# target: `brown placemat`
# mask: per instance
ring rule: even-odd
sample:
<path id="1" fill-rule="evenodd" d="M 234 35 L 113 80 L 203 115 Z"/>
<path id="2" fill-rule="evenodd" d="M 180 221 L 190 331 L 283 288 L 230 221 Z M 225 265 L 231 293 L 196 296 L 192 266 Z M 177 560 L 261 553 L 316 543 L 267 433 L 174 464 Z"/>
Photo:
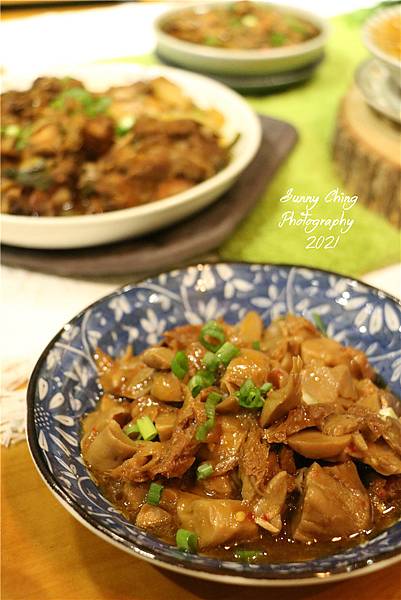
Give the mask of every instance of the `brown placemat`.
<path id="1" fill-rule="evenodd" d="M 2 245 L 1 261 L 4 265 L 35 270 L 65 276 L 96 276 L 119 275 L 128 273 L 142 274 L 164 270 L 193 259 L 218 247 L 234 230 L 258 201 L 278 168 L 290 152 L 297 140 L 297 133 L 294 127 L 286 122 L 267 117 L 260 116 L 263 134 L 260 148 L 256 156 L 231 189 L 226 192 L 218 201 L 182 222 L 147 236 L 103 246 L 69 250 L 38 250 Z"/>

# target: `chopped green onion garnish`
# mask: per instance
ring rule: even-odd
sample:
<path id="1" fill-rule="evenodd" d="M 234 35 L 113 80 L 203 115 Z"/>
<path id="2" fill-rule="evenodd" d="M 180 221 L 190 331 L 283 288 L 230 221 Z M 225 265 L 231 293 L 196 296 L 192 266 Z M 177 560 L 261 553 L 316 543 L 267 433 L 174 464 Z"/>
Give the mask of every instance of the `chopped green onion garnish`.
<path id="1" fill-rule="evenodd" d="M 234 557 L 239 560 L 244 562 L 248 562 L 254 560 L 255 560 L 260 556 L 262 555 L 262 552 L 257 550 L 249 550 L 237 549 L 234 553 Z"/>
<path id="2" fill-rule="evenodd" d="M 201 425 L 199 425 L 196 431 L 195 438 L 198 441 L 205 441 L 209 432 L 213 426 L 213 424 L 210 419 L 206 421 L 206 422 Z"/>
<path id="3" fill-rule="evenodd" d="M 283 33 L 279 32 L 273 32 L 270 36 L 270 42 L 272 46 L 277 47 L 281 46 L 285 43 L 286 39 L 286 37 Z"/>
<path id="4" fill-rule="evenodd" d="M 145 498 L 145 502 L 152 505 L 156 506 L 159 505 L 160 500 L 162 492 L 163 492 L 164 486 L 153 482 L 150 485 L 148 492 Z"/>
<path id="5" fill-rule="evenodd" d="M 104 96 L 97 97 L 91 94 L 89 91 L 79 87 L 73 87 L 63 91 L 52 101 L 51 106 L 56 109 L 60 109 L 64 108 L 65 102 L 68 99 L 72 99 L 80 103 L 88 116 L 93 117 L 105 112 L 111 103 L 111 98 Z"/>
<path id="6" fill-rule="evenodd" d="M 178 529 L 176 535 L 176 544 L 179 549 L 184 551 L 195 552 L 197 551 L 198 541 L 198 536 L 194 533 L 190 531 L 183 529 Z"/>
<path id="7" fill-rule="evenodd" d="M 216 392 L 211 392 L 208 396 L 205 405 L 205 411 L 208 418 L 214 418 L 216 405 L 222 400 L 222 395 Z"/>
<path id="8" fill-rule="evenodd" d="M 255 409 L 263 407 L 265 401 L 261 394 L 263 394 L 270 389 L 271 384 L 264 384 L 261 388 L 257 388 L 251 379 L 247 379 L 243 384 L 240 389 L 236 394 L 239 400 L 240 406 L 250 409 Z"/>
<path id="9" fill-rule="evenodd" d="M 255 350 L 260 350 L 260 341 L 253 341 L 252 344 L 252 348 Z"/>
<path id="10" fill-rule="evenodd" d="M 326 327 L 321 318 L 320 315 L 314 312 L 313 311 L 312 315 L 316 328 L 325 336 L 327 335 L 326 328 Z"/>
<path id="11" fill-rule="evenodd" d="M 225 340 L 225 335 L 223 330 L 216 321 L 210 321 L 202 327 L 200 334 L 199 339 L 204 347 L 210 351 L 215 352 L 222 346 Z M 216 340 L 214 343 L 209 340 Z"/>
<path id="12" fill-rule="evenodd" d="M 215 372 L 218 368 L 220 363 L 219 360 L 213 352 L 207 351 L 209 352 L 206 352 L 202 360 L 202 362 L 205 366 L 208 371 Z"/>
<path id="13" fill-rule="evenodd" d="M 197 428 L 195 437 L 197 441 L 204 441 L 206 438 L 210 430 L 214 427 L 215 419 L 215 408 L 218 403 L 222 400 L 222 396 L 216 392 L 211 392 L 208 396 L 205 405 L 205 410 L 207 418 L 206 422 L 201 425 Z"/>
<path id="14" fill-rule="evenodd" d="M 213 468 L 211 464 L 209 463 L 204 463 L 200 465 L 199 465 L 197 469 L 197 479 L 200 480 L 207 478 L 211 476 L 213 472 Z"/>
<path id="15" fill-rule="evenodd" d="M 109 107 L 111 103 L 111 98 L 103 96 L 98 98 L 95 98 L 93 102 L 88 105 L 84 107 L 85 113 L 90 117 L 94 117 L 105 113 Z"/>
<path id="16" fill-rule="evenodd" d="M 205 36 L 204 40 L 203 41 L 204 44 L 210 46 L 218 46 L 220 45 L 220 41 L 218 37 L 214 36 Z"/>
<path id="17" fill-rule="evenodd" d="M 287 16 L 286 19 L 287 23 L 291 30 L 296 31 L 294 32 L 300 33 L 304 35 L 307 34 L 307 30 L 301 21 L 291 16 Z"/>
<path id="18" fill-rule="evenodd" d="M 21 127 L 16 124 L 11 124 L 4 127 L 2 127 L 1 131 L 5 136 L 10 137 L 16 137 L 20 134 L 21 130 Z"/>
<path id="19" fill-rule="evenodd" d="M 175 355 L 172 361 L 171 366 L 172 371 L 178 378 L 182 380 L 185 376 L 188 371 L 188 359 L 186 354 L 182 351 L 178 351 Z"/>
<path id="20" fill-rule="evenodd" d="M 230 342 L 227 341 L 217 350 L 215 355 L 222 364 L 226 366 L 228 365 L 230 361 L 240 353 L 240 350 Z"/>
<path id="21" fill-rule="evenodd" d="M 201 390 L 212 385 L 213 385 L 215 379 L 214 374 L 210 372 L 205 370 L 206 371 L 199 371 L 189 380 L 188 385 L 193 397 L 195 397 L 199 394 Z"/>
<path id="22" fill-rule="evenodd" d="M 130 131 L 135 123 L 135 117 L 131 115 L 127 115 L 123 117 L 117 122 L 116 129 L 116 135 L 120 137 L 124 135 Z"/>
<path id="23" fill-rule="evenodd" d="M 270 382 L 267 382 L 261 386 L 260 389 L 261 393 L 264 394 L 265 394 L 271 390 L 273 386 L 272 385 Z"/>
<path id="24" fill-rule="evenodd" d="M 146 415 L 146 416 L 140 418 L 136 421 L 138 428 L 140 434 L 145 441 L 150 441 L 157 437 L 158 433 L 156 428 L 150 417 Z"/>
<path id="25" fill-rule="evenodd" d="M 139 428 L 137 422 L 130 422 L 123 428 L 123 432 L 128 436 L 129 436 L 134 433 L 139 433 Z"/>
<path id="26" fill-rule="evenodd" d="M 19 151 L 23 150 L 28 144 L 32 131 L 32 127 L 28 125 L 20 130 L 16 139 L 15 144 L 15 149 Z"/>

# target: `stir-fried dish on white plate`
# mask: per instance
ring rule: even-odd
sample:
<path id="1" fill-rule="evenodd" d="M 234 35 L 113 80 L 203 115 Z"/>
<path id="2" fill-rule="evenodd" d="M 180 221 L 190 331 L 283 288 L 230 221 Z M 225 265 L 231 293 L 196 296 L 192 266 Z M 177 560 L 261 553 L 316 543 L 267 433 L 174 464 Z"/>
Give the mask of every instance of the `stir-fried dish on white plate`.
<path id="1" fill-rule="evenodd" d="M 230 145 L 223 140 L 221 129 L 224 124 L 224 117 L 214 108 L 201 109 L 175 84 L 163 77 L 110 88 L 103 93 L 90 91 L 82 82 L 74 78 L 41 77 L 35 80 L 30 89 L 23 91 L 7 91 L 2 94 L 1 154 L 2 158 L 2 212 L 17 215 L 42 217 L 96 214 L 142 205 L 180 193 L 212 177 L 230 162 Z"/>
<path id="2" fill-rule="evenodd" d="M 107 498 L 134 524 L 149 533 L 181 549 L 233 560 L 289 562 L 328 555 L 363 542 L 394 523 L 401 514 L 401 430 L 399 401 L 383 385 L 362 351 L 327 338 L 320 318 L 315 325 L 304 318 L 291 315 L 277 319 L 266 328 L 258 314 L 250 311 L 236 326 L 219 320 L 200 325 L 185 325 L 165 332 L 163 342 L 136 355 L 130 346 L 120 358 L 112 358 L 99 349 L 96 358 L 103 394 L 95 410 L 83 419 L 82 453 L 91 474 Z"/>

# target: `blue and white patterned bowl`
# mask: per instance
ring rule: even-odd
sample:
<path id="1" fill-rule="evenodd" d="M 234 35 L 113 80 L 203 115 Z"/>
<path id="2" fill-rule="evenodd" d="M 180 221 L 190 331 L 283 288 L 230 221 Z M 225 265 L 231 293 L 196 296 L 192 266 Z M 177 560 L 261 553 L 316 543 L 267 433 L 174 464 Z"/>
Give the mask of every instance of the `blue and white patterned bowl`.
<path id="1" fill-rule="evenodd" d="M 159 340 L 164 330 L 185 323 L 197 323 L 223 316 L 228 322 L 235 323 L 249 310 L 258 310 L 266 324 L 279 315 L 290 312 L 311 318 L 312 312 L 320 314 L 328 326 L 328 335 L 341 342 L 362 349 L 396 395 L 401 397 L 401 304 L 382 292 L 352 279 L 319 270 L 300 267 L 220 263 L 215 265 L 200 265 L 172 271 L 121 289 L 98 301 L 78 315 L 51 341 L 36 365 L 28 389 L 28 438 L 32 456 L 44 480 L 60 502 L 82 523 L 95 533 L 120 548 L 157 565 L 199 577 L 239 584 L 258 585 L 293 585 L 331 581 L 381 568 L 401 558 L 401 522 L 364 544 L 326 558 L 286 564 L 244 564 L 184 553 L 139 530 L 114 509 L 103 497 L 88 475 L 80 453 L 80 420 L 83 415 L 94 408 L 101 392 L 97 378 L 93 355 L 97 345 L 115 357 L 131 342 L 138 352 Z"/>

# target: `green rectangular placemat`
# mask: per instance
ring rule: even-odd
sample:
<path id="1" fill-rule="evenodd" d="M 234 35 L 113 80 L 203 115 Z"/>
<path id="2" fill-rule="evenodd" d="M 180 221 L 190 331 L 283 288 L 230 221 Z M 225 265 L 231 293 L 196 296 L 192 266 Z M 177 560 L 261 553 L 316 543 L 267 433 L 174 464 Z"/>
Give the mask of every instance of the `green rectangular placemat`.
<path id="1" fill-rule="evenodd" d="M 367 210 L 359 202 L 344 214 L 355 222 L 349 231 L 341 235 L 335 249 L 305 249 L 307 235 L 301 226 L 278 226 L 284 211 L 295 209 L 295 219 L 305 208 L 305 204 L 283 204 L 279 200 L 291 187 L 296 195 L 311 195 L 321 197 L 313 211 L 313 218 L 340 218 L 341 206 L 337 203 L 324 203 L 324 197 L 331 191 L 337 189 L 341 192 L 347 192 L 343 187 L 331 158 L 331 147 L 339 101 L 353 81 L 355 68 L 368 54 L 361 42 L 361 26 L 367 11 L 359 11 L 331 19 L 332 31 L 328 45 L 326 58 L 310 81 L 301 86 L 267 96 L 247 99 L 258 112 L 288 121 L 297 128 L 300 138 L 297 146 L 281 169 L 257 206 L 243 223 L 220 249 L 221 258 L 232 260 L 297 263 L 333 270 L 355 276 L 400 261 L 401 236 L 399 232 L 380 216 Z M 318 236 L 332 234 L 336 237 L 338 229 L 328 232 L 326 227 L 319 226 L 312 234 Z M 149 64 L 155 62 L 151 56 L 121 59 Z"/>

